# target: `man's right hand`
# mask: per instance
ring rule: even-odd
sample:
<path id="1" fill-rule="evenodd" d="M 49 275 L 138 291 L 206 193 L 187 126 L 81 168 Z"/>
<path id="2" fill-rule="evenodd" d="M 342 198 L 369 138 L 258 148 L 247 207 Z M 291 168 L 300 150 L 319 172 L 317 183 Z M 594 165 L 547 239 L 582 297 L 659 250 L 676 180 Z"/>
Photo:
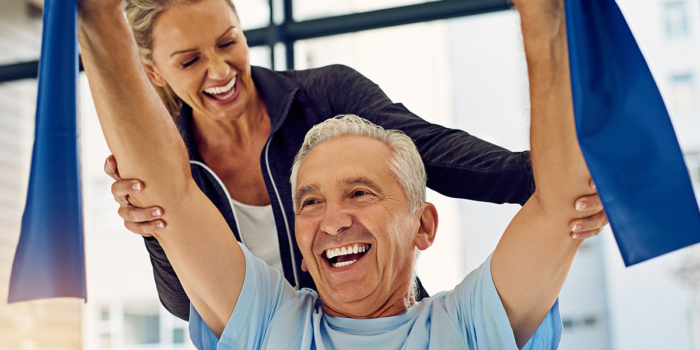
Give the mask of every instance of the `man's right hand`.
<path id="1" fill-rule="evenodd" d="M 120 206 L 118 213 L 121 218 L 124 219 L 124 225 L 130 231 L 145 237 L 152 237 L 153 233 L 161 231 L 165 226 L 165 222 L 160 218 L 163 214 L 163 209 L 157 206 L 146 208 L 139 208 L 132 205 L 129 201 L 129 196 L 140 192 L 144 189 L 144 185 L 141 181 L 129 179 L 125 180 L 120 177 L 117 166 L 116 160 L 112 154 L 106 160 L 104 168 L 106 174 L 115 180 L 111 190 L 115 200 Z"/>

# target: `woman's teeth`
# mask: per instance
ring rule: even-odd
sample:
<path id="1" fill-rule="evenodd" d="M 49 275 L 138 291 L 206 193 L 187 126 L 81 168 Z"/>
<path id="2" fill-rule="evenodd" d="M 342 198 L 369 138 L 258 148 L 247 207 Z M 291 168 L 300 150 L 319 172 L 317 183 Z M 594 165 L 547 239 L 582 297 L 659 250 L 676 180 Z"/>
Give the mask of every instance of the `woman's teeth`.
<path id="1" fill-rule="evenodd" d="M 203 90 L 204 92 L 220 100 L 224 100 L 231 97 L 235 91 L 234 86 L 235 88 L 236 77 L 234 76 L 231 80 L 226 86 L 218 87 L 211 87 Z M 216 96 L 222 94 L 226 94 L 222 96 Z"/>

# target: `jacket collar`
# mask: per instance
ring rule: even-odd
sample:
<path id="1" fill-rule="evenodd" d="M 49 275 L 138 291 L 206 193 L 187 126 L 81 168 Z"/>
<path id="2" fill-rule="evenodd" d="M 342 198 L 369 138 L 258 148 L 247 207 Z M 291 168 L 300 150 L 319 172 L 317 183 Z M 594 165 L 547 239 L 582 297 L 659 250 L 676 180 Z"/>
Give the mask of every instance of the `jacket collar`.
<path id="1" fill-rule="evenodd" d="M 277 72 L 262 67 L 252 66 L 251 69 L 252 78 L 256 88 L 267 109 L 271 122 L 271 136 L 279 130 L 286 119 L 291 107 L 293 101 L 300 89 L 299 84 L 285 76 Z M 187 148 L 189 154 L 190 160 L 204 162 L 198 150 L 196 141 L 194 137 L 193 126 L 192 108 L 183 102 L 180 113 L 175 122 Z"/>

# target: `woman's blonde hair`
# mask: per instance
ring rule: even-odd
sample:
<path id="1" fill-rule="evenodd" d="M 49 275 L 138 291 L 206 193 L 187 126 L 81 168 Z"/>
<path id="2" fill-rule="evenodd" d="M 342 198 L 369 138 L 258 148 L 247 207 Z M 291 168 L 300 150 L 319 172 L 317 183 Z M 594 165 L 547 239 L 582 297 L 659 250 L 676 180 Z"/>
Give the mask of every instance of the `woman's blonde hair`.
<path id="1" fill-rule="evenodd" d="M 139 54 L 142 60 L 149 64 L 153 64 L 153 59 L 152 52 L 154 40 L 153 35 L 153 28 L 155 21 L 159 15 L 171 5 L 196 3 L 201 0 L 125 0 L 125 5 L 124 9 L 138 48 Z M 158 94 L 173 118 L 178 116 L 183 101 L 177 96 L 169 85 L 162 87 L 153 84 Z M 223 0 L 229 5 L 236 15 L 238 15 L 232 0 Z"/>

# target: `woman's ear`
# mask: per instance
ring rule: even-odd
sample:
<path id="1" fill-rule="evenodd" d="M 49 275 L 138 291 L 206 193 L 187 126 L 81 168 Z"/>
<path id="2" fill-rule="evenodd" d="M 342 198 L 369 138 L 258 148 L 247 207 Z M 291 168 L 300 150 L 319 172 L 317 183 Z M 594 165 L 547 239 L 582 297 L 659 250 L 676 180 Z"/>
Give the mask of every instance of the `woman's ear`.
<path id="1" fill-rule="evenodd" d="M 157 71 L 154 66 L 155 65 L 144 63 L 143 64 L 143 65 L 149 77 L 154 84 L 161 87 L 166 87 L 167 83 L 163 78 Z"/>
<path id="2" fill-rule="evenodd" d="M 426 250 L 432 245 L 435 239 L 438 225 L 438 216 L 436 207 L 430 203 L 425 203 L 421 209 L 420 224 L 414 240 L 416 247 L 421 250 Z"/>

